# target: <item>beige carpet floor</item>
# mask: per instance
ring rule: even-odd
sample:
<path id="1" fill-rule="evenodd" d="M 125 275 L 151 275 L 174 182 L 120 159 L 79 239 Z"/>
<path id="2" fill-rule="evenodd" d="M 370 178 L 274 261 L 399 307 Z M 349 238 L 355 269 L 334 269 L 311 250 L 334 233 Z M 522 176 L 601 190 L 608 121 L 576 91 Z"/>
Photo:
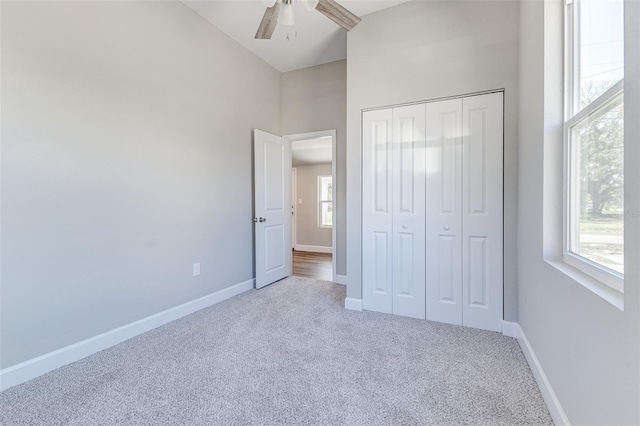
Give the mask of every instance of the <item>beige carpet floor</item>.
<path id="1" fill-rule="evenodd" d="M 377 313 L 344 310 L 345 287 L 336 284 L 293 276 L 261 290 L 253 290 L 139 336 L 0 394 L 0 425 L 278 425 L 282 424 L 345 425 L 444 425 L 465 424 L 498 425 L 551 424 L 551 419 L 517 341 L 497 333 Z"/>

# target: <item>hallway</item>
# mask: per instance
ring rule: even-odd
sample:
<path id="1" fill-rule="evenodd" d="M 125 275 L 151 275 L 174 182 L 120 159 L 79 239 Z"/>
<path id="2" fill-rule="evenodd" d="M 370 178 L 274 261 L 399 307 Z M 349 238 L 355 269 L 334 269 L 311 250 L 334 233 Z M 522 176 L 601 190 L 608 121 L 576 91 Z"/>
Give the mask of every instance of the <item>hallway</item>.
<path id="1" fill-rule="evenodd" d="M 317 279 L 327 281 L 332 281 L 332 254 L 328 253 L 320 253 L 296 251 L 294 249 L 293 254 L 293 275 Z"/>

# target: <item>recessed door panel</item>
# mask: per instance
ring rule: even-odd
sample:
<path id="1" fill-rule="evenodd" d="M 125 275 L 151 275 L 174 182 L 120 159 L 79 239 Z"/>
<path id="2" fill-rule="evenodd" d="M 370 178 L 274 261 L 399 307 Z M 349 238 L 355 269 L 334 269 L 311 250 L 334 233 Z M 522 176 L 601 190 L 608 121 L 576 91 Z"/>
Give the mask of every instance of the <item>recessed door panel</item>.
<path id="1" fill-rule="evenodd" d="M 481 214 L 486 214 L 487 184 L 487 155 L 486 148 L 487 110 L 483 108 L 468 111 L 468 115 L 466 115 L 469 132 L 465 139 L 468 141 L 468 160 L 465 164 L 468 175 L 468 186 L 466 204 L 468 214 L 472 215 Z"/>
<path id="2" fill-rule="evenodd" d="M 437 140 L 438 155 L 439 187 L 439 202 L 441 214 L 456 214 L 460 204 L 459 200 L 460 178 L 459 180 L 460 152 L 459 140 L 460 132 L 460 116 L 459 111 L 445 111 L 434 117 L 436 121 L 433 125 L 440 131 Z"/>
<path id="3" fill-rule="evenodd" d="M 390 141 L 388 137 L 390 129 L 388 120 L 383 120 L 374 121 L 372 128 L 372 136 L 370 141 L 374 159 L 374 166 L 372 171 L 374 186 L 374 193 L 373 202 L 375 211 L 381 213 L 388 213 L 390 204 L 389 189 L 389 172 L 390 158 L 391 154 L 389 147 Z"/>
<path id="4" fill-rule="evenodd" d="M 469 299 L 469 306 L 482 307 L 487 307 L 487 263 L 487 237 L 481 237 L 469 236 L 467 257 L 468 263 L 466 266 L 468 268 L 469 278 L 467 282 L 468 286 L 467 290 Z"/>
<path id="5" fill-rule="evenodd" d="M 390 296 L 391 294 L 390 290 L 391 286 L 390 275 L 388 271 L 390 266 L 388 262 L 391 248 L 390 239 L 388 233 L 384 232 L 373 232 L 373 266 L 376 273 L 371 277 L 374 281 L 373 291 L 378 294 L 384 296 Z"/>
<path id="6" fill-rule="evenodd" d="M 398 177 L 399 181 L 399 202 L 398 209 L 403 212 L 410 213 L 414 211 L 415 192 L 415 167 L 416 153 L 418 156 L 422 152 L 416 144 L 414 128 L 415 126 L 415 119 L 411 116 L 405 116 L 397 119 L 397 131 L 399 163 Z"/>
<path id="7" fill-rule="evenodd" d="M 398 254 L 399 259 L 398 263 L 397 290 L 397 295 L 404 297 L 415 297 L 414 269 L 414 247 L 415 243 L 413 234 L 400 233 L 397 235 L 398 239 Z"/>
<path id="8" fill-rule="evenodd" d="M 439 242 L 439 246 L 437 252 L 439 259 L 437 259 L 438 271 L 437 275 L 438 279 L 437 283 L 438 291 L 438 301 L 440 302 L 456 304 L 457 293 L 455 286 L 458 280 L 456 279 L 457 269 L 459 269 L 457 254 L 457 242 L 455 236 L 445 235 L 440 235 Z"/>
<path id="9" fill-rule="evenodd" d="M 266 260 L 265 265 L 265 272 L 269 273 L 281 268 L 285 267 L 286 262 L 285 243 L 285 230 L 283 225 L 275 225 L 273 226 L 265 226 L 264 229 L 265 243 L 264 247 L 265 251 L 264 255 Z"/>
<path id="10" fill-rule="evenodd" d="M 284 186 L 285 180 L 285 174 L 290 173 L 290 165 L 285 165 L 287 156 L 286 153 L 286 147 L 277 142 L 265 141 L 264 148 L 264 158 L 263 156 L 265 174 L 263 184 L 265 189 L 264 196 L 265 205 L 264 210 L 268 212 L 282 212 L 285 208 L 285 192 L 289 188 Z"/>

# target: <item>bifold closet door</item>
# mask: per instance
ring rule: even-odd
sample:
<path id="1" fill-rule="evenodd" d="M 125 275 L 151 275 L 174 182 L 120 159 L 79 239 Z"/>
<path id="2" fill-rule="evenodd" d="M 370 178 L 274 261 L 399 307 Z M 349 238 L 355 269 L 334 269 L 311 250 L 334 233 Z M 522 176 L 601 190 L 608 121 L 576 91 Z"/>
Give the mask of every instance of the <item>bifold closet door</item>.
<path id="1" fill-rule="evenodd" d="M 427 173 L 426 186 L 426 319 L 448 323 L 462 325 L 462 143 L 462 99 L 445 100 L 426 104 L 426 169 Z"/>
<path id="2" fill-rule="evenodd" d="M 463 325 L 494 331 L 502 331 L 503 311 L 503 92 L 463 98 L 463 141 L 462 145 L 463 179 L 462 189 L 463 199 L 462 221 L 463 225 L 462 251 L 463 255 L 462 270 L 463 294 Z"/>
<path id="3" fill-rule="evenodd" d="M 393 313 L 414 318 L 425 318 L 425 156 L 425 104 L 393 108 L 393 140 L 392 144 L 393 158 L 392 188 L 393 198 L 392 208 L 393 254 L 392 274 L 393 280 Z"/>
<path id="4" fill-rule="evenodd" d="M 424 148 L 425 134 L 425 104 L 366 112 L 363 115 L 363 181 L 363 243 L 362 252 L 363 300 L 365 309 L 425 319 L 425 274 L 424 269 L 425 247 L 425 152 Z"/>
<path id="5" fill-rule="evenodd" d="M 362 249 L 363 299 L 365 309 L 497 331 L 502 329 L 503 287 L 503 93 L 495 93 L 363 113 L 362 177 L 363 201 Z"/>
<path id="6" fill-rule="evenodd" d="M 363 307 L 367 310 L 392 313 L 393 300 L 392 277 L 392 232 L 393 228 L 392 213 L 392 152 L 391 148 L 392 136 L 392 109 L 363 112 L 362 121 L 362 225 L 362 263 Z"/>
<path id="7" fill-rule="evenodd" d="M 426 286 L 426 319 L 496 331 L 502 331 L 503 304 L 503 93 L 495 93 L 427 104 L 426 125 L 427 135 Z"/>

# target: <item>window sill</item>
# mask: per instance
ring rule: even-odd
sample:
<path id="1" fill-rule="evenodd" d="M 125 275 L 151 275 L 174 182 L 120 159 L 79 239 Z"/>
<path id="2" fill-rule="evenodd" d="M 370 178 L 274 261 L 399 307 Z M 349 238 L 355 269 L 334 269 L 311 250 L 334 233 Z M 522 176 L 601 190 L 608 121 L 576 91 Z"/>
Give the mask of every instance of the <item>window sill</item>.
<path id="1" fill-rule="evenodd" d="M 559 271 L 573 280 L 602 298 L 620 310 L 624 312 L 624 294 L 621 292 L 610 287 L 598 280 L 570 265 L 562 261 L 556 260 L 544 260 L 549 264 Z"/>

